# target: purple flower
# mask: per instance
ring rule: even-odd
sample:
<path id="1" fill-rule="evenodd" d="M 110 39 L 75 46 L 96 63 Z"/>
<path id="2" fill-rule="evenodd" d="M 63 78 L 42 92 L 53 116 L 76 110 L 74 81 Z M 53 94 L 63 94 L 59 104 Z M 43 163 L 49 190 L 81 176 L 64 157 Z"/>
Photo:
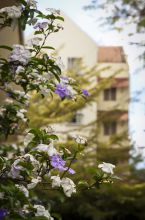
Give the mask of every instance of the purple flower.
<path id="1" fill-rule="evenodd" d="M 65 163 L 66 163 L 59 155 L 55 155 L 51 157 L 50 156 L 51 162 L 52 167 L 53 167 L 60 170 L 60 171 L 64 171 L 68 170 L 70 172 L 68 173 L 73 174 L 76 172 L 74 170 L 70 168 L 68 169 L 68 167 L 65 167 Z"/>
<path id="2" fill-rule="evenodd" d="M 55 155 L 51 157 L 51 165 L 55 168 L 60 169 L 58 170 L 64 171 L 65 170 L 64 165 L 65 167 L 65 162 L 59 155 Z"/>
<path id="3" fill-rule="evenodd" d="M 82 89 L 82 91 L 83 95 L 88 96 L 86 97 L 90 96 L 90 95 L 86 89 Z"/>
<path id="4" fill-rule="evenodd" d="M 0 208 L 0 220 L 3 220 L 4 218 L 8 213 L 7 209 L 4 208 Z"/>
<path id="5" fill-rule="evenodd" d="M 56 87 L 55 93 L 57 94 L 62 98 L 66 97 L 70 95 L 69 91 L 66 85 L 61 84 L 57 84 Z"/>
<path id="6" fill-rule="evenodd" d="M 34 29 L 38 29 L 36 28 L 42 29 L 46 28 L 48 24 L 47 22 L 38 22 L 34 27 Z"/>
<path id="7" fill-rule="evenodd" d="M 75 172 L 72 168 L 68 168 L 70 169 L 68 170 L 70 174 L 75 174 Z"/>

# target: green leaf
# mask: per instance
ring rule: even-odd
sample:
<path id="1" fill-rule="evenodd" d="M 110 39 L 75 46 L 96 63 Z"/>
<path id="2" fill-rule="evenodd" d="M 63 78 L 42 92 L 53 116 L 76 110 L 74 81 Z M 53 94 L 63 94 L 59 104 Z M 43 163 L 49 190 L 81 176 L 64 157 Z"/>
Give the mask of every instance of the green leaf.
<path id="1" fill-rule="evenodd" d="M 55 140 L 58 140 L 59 139 L 56 135 L 52 134 L 53 135 L 48 135 L 48 138 Z"/>
<path id="2" fill-rule="evenodd" d="M 86 181 L 82 180 L 78 182 L 78 185 L 83 186 L 84 186 L 88 187 L 89 185 Z"/>
<path id="3" fill-rule="evenodd" d="M 52 213 L 52 216 L 56 218 L 54 219 L 62 220 L 62 216 L 61 218 L 60 214 L 56 213 Z"/>
<path id="4" fill-rule="evenodd" d="M 64 18 L 60 16 L 58 16 L 56 17 L 54 18 L 59 20 L 64 21 Z"/>
<path id="5" fill-rule="evenodd" d="M 36 31 L 35 30 L 34 35 L 42 34 L 42 31 Z"/>
<path id="6" fill-rule="evenodd" d="M 58 82 L 60 82 L 60 78 L 56 73 L 52 71 L 53 75 L 54 75 Z"/>
<path id="7" fill-rule="evenodd" d="M 43 46 L 42 48 L 55 50 L 56 49 L 50 46 Z"/>
<path id="8" fill-rule="evenodd" d="M 4 160 L 1 156 L 0 158 L 0 169 L 2 169 L 4 164 Z"/>
<path id="9" fill-rule="evenodd" d="M 122 180 L 123 179 L 115 175 L 114 175 L 110 178 L 118 180 Z"/>
<path id="10" fill-rule="evenodd" d="M 25 0 L 19 0 L 19 2 L 23 4 L 25 6 L 27 6 L 27 4 Z"/>
<path id="11" fill-rule="evenodd" d="M 12 51 L 12 47 L 11 47 L 4 45 L 0 45 L 0 48 L 5 49 Z"/>

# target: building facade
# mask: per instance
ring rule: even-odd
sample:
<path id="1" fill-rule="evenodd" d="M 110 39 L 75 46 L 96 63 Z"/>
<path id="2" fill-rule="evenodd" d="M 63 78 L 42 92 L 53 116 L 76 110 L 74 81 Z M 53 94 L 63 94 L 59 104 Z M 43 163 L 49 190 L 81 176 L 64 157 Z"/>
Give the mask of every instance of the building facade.
<path id="1" fill-rule="evenodd" d="M 77 61 L 83 60 L 83 62 L 87 67 L 91 68 L 97 65 L 97 70 L 101 70 L 98 77 L 97 73 L 90 82 L 92 84 L 97 88 L 99 84 L 106 80 L 108 82 L 105 87 L 101 91 L 94 102 L 90 103 L 83 108 L 76 112 L 76 116 L 73 118 L 71 122 L 66 122 L 61 124 L 55 125 L 56 131 L 66 133 L 71 130 L 71 134 L 74 127 L 76 133 L 76 131 L 78 126 L 78 133 L 84 136 L 88 137 L 92 131 L 89 126 L 89 129 L 83 128 L 87 125 L 95 121 L 97 126 L 96 133 L 97 141 L 97 145 L 100 146 L 110 145 L 117 148 L 120 145 L 119 140 L 117 143 L 117 138 L 126 137 L 127 140 L 128 134 L 128 113 L 129 91 L 129 70 L 126 58 L 122 47 L 100 47 L 85 33 L 72 21 L 64 14 L 65 21 L 63 25 L 65 29 L 56 34 L 51 36 L 46 43 L 51 46 L 51 43 L 58 51 L 58 53 L 61 57 L 66 69 L 70 69 L 71 68 L 77 71 Z M 128 144 L 128 142 L 123 141 L 122 144 Z"/>
<path id="2" fill-rule="evenodd" d="M 57 50 L 60 57 L 61 57 L 66 69 L 74 69 L 77 71 L 78 62 L 82 61 L 89 68 L 97 67 L 104 70 L 100 72 L 99 76 L 97 75 L 90 79 L 90 83 L 96 88 L 102 81 L 111 78 L 112 82 L 103 89 L 96 98 L 97 99 L 88 104 L 86 104 L 84 108 L 77 111 L 71 121 L 55 124 L 55 128 L 58 133 L 63 133 L 62 139 L 66 139 L 66 135 L 70 130 L 70 134 L 76 133 L 89 138 L 92 128 L 86 126 L 91 123 L 96 127 L 97 147 L 101 147 L 110 144 L 111 146 L 116 148 L 126 142 L 119 142 L 119 137 L 128 133 L 128 112 L 129 90 L 129 74 L 128 65 L 122 47 L 100 47 L 84 32 L 67 16 L 63 15 L 66 21 L 63 23 L 64 29 L 56 34 L 52 34 L 45 43 L 50 46 L 54 46 Z M 10 45 L 18 43 L 22 43 L 22 34 L 19 29 L 19 26 L 14 30 L 11 28 L 6 28 L 0 31 L 0 45 Z M 6 0 L 0 2 L 0 8 L 12 5 L 16 0 Z M 1 49 L 0 53 L 6 56 L 8 55 L 6 50 Z M 118 137 L 118 142 L 114 139 Z M 93 123 L 96 122 L 95 125 Z"/>
<path id="3" fill-rule="evenodd" d="M 83 77 L 83 73 L 79 73 L 80 69 L 78 67 L 81 60 L 86 67 L 91 68 L 96 65 L 97 55 L 97 50 L 98 48 L 96 43 L 85 33 L 73 22 L 70 18 L 63 14 L 65 20 L 62 24 L 63 26 L 63 30 L 58 32 L 57 34 L 53 34 L 49 36 L 46 42 L 46 45 L 52 46 L 56 48 L 58 54 L 61 58 L 65 68 L 64 72 L 71 70 L 73 70 L 78 74 L 82 74 L 82 78 Z M 57 133 L 61 133 L 62 139 L 62 140 L 66 140 L 67 133 L 72 134 L 76 133 L 84 136 L 89 137 L 89 136 L 91 132 L 91 128 L 89 127 L 88 129 L 87 125 L 92 123 L 97 120 L 97 108 L 96 101 L 86 104 L 85 108 L 81 109 L 76 112 L 74 112 L 74 117 L 71 121 L 67 122 L 65 122 L 53 125 Z M 94 87 L 95 85 L 96 87 L 97 83 L 96 77 L 90 79 L 90 83 L 94 83 Z"/>
<path id="4" fill-rule="evenodd" d="M 102 90 L 98 97 L 97 105 L 98 125 L 98 141 L 104 143 L 110 141 L 110 144 L 117 147 L 118 144 L 113 143 L 113 137 L 118 137 L 124 136 L 128 134 L 128 114 L 129 92 L 129 70 L 125 55 L 122 47 L 98 47 L 98 61 L 99 67 L 105 69 L 101 73 L 98 79 L 98 83 L 100 81 L 106 80 L 106 78 L 111 78 L 111 83 Z"/>

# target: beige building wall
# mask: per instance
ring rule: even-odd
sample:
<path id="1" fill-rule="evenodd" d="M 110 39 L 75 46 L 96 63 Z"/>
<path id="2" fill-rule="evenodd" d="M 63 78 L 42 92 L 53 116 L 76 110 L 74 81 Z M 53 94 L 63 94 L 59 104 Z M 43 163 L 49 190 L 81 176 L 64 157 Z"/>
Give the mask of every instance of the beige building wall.
<path id="1" fill-rule="evenodd" d="M 11 27 L 6 27 L 0 30 L 0 45 L 4 45 L 11 46 L 14 44 L 21 44 L 23 43 L 22 34 L 18 26 L 14 29 Z M 0 8 L 11 6 L 15 4 L 16 2 L 16 0 L 1 0 L 0 3 Z M 9 50 L 3 49 L 0 48 L 0 57 L 5 58 L 7 58 L 10 52 Z M 1 103 L 4 98 L 5 97 L 2 91 L 0 93 L 0 101 Z"/>
<path id="2" fill-rule="evenodd" d="M 66 69 L 67 67 L 67 63 L 68 57 L 84 58 L 83 59 L 84 63 L 87 67 L 91 67 L 95 65 L 96 65 L 97 57 L 97 46 L 95 42 L 85 33 L 68 17 L 64 14 L 61 15 L 64 16 L 65 21 L 61 23 L 62 24 L 64 28 L 63 30 L 58 32 L 58 33 L 51 34 L 48 38 L 47 42 L 46 43 L 47 45 L 56 46 L 54 47 L 58 50 L 58 54 L 60 55 L 65 66 Z"/>
<path id="3" fill-rule="evenodd" d="M 97 46 L 95 42 L 85 33 L 68 17 L 66 15 L 62 14 L 65 20 L 62 24 L 64 28 L 63 30 L 53 34 L 49 36 L 46 45 L 55 47 L 58 52 L 58 55 L 61 57 L 65 67 L 66 71 L 68 67 L 68 58 L 81 58 L 83 62 L 83 65 L 87 67 L 87 68 L 91 68 L 96 65 L 97 59 Z M 65 134 L 61 136 L 65 139 L 67 133 L 71 134 L 76 133 L 84 136 L 89 137 L 91 131 L 90 127 L 86 129 L 86 125 L 87 125 L 97 120 L 97 103 L 95 102 L 90 103 L 92 104 L 87 105 L 82 109 L 77 112 L 83 115 L 81 122 L 81 124 L 67 122 L 65 123 L 57 124 L 53 125 L 57 133 L 62 133 Z M 96 76 L 95 78 L 90 80 L 91 81 L 96 85 L 97 81 Z M 82 76 L 83 78 L 83 73 Z"/>
<path id="4" fill-rule="evenodd" d="M 69 18 L 65 15 L 63 15 L 65 20 L 62 24 L 64 29 L 55 34 L 50 35 L 47 40 L 45 46 L 51 46 L 55 47 L 65 66 L 65 70 L 67 70 L 68 64 L 68 58 L 82 58 L 85 66 L 91 68 L 98 65 L 100 69 L 105 69 L 101 73 L 100 78 L 107 78 L 111 76 L 116 79 L 125 78 L 128 80 L 128 65 L 125 58 L 122 47 L 102 47 L 101 50 L 91 38 L 85 33 Z M 117 97 L 115 101 L 104 101 L 103 90 L 100 94 L 96 101 L 90 105 L 86 105 L 83 109 L 77 112 L 82 113 L 83 117 L 82 116 L 81 124 L 67 122 L 59 124 L 54 125 L 55 130 L 59 133 L 63 133 L 64 140 L 68 133 L 77 133 L 87 137 L 91 134 L 91 129 L 86 127 L 87 124 L 92 123 L 98 119 L 100 112 L 116 110 L 114 111 L 123 111 L 123 113 L 128 112 L 129 89 L 127 84 L 127 86 L 117 88 Z M 128 123 L 126 119 L 122 119 L 125 121 L 119 121 L 117 125 L 117 133 L 128 129 Z M 96 132 L 96 136 L 98 135 L 98 138 L 103 141 L 107 141 L 111 136 L 104 136 L 103 131 L 103 126 L 98 123 L 97 127 L 99 131 L 99 135 Z M 96 87 L 100 80 L 96 77 L 90 80 L 90 86 L 92 82 Z M 45 52 L 49 51 L 44 49 Z"/>
<path id="5" fill-rule="evenodd" d="M 123 110 L 128 111 L 129 94 L 129 92 L 127 88 L 118 88 L 116 92 L 116 100 L 114 101 L 105 101 L 104 99 L 104 95 L 102 92 L 99 96 L 97 100 L 98 106 L 98 110 L 101 111 L 111 111 L 115 109 L 116 110 Z"/>
<path id="6" fill-rule="evenodd" d="M 20 30 L 18 26 L 14 29 L 11 27 L 6 27 L 0 30 L 0 45 L 5 45 L 12 46 L 14 44 L 18 44 L 22 43 L 22 32 L 21 34 Z M 0 8 L 11 6 L 15 4 L 16 2 L 16 0 L 1 0 L 0 3 Z M 0 49 L 0 55 L 1 57 L 5 57 L 6 59 L 7 55 L 8 57 L 9 51 L 4 49 Z"/>
<path id="7" fill-rule="evenodd" d="M 128 132 L 128 117 L 129 95 L 129 68 L 126 59 L 125 55 L 123 53 L 123 48 L 121 47 L 100 47 L 99 50 L 98 54 L 99 68 L 101 69 L 105 69 L 101 72 L 100 77 L 101 78 L 97 81 L 102 80 L 103 80 L 109 77 L 113 77 L 108 85 L 106 85 L 106 89 L 115 88 L 116 88 L 116 98 L 113 100 L 105 100 L 104 90 L 99 94 L 97 102 L 98 106 L 98 138 L 99 142 L 105 143 L 106 142 L 107 143 L 113 135 L 120 135 Z M 104 129 L 104 123 L 108 124 L 112 122 L 116 122 L 116 132 L 115 134 L 109 135 L 105 134 Z"/>

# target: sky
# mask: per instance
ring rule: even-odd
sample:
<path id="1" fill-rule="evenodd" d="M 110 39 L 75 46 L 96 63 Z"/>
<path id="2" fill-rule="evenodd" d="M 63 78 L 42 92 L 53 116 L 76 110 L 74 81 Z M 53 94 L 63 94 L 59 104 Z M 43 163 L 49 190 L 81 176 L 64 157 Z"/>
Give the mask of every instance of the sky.
<path id="1" fill-rule="evenodd" d="M 72 0 L 74 1 L 66 0 L 37 0 L 39 9 L 44 10 L 47 8 L 53 8 L 62 10 L 66 14 L 92 38 L 98 45 L 111 46 L 123 46 L 125 52 L 127 56 L 128 61 L 130 70 L 129 75 L 130 73 L 130 97 L 134 99 L 130 104 L 130 127 L 131 135 L 137 146 L 140 147 L 145 146 L 145 134 L 144 129 L 145 131 L 145 72 L 142 68 L 143 62 L 138 59 L 139 53 L 141 55 L 142 49 L 135 46 L 130 45 L 129 42 L 138 42 L 145 38 L 145 36 L 141 35 L 136 35 L 132 37 L 128 37 L 128 33 L 134 29 L 134 26 L 126 26 L 123 32 L 119 33 L 118 31 L 106 28 L 102 28 L 97 21 L 97 19 L 102 17 L 101 12 L 93 13 L 90 11 L 84 11 L 83 6 L 88 4 L 89 0 Z M 144 92 L 140 94 L 141 89 Z"/>

